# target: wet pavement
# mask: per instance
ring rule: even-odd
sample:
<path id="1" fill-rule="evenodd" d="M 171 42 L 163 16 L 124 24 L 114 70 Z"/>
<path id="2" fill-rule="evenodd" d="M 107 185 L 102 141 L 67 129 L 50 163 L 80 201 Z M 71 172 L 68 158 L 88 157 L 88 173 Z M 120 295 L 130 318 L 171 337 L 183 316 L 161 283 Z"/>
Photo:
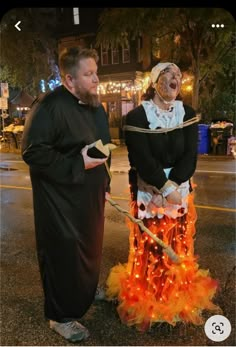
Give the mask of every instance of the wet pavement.
<path id="1" fill-rule="evenodd" d="M 43 316 L 43 296 L 36 257 L 32 205 L 32 196 L 27 166 L 22 162 L 19 153 L 0 153 L 1 159 L 1 184 L 6 186 L 2 189 L 1 196 L 2 203 L 1 211 L 1 346 L 60 346 L 75 345 L 68 342 L 49 329 L 48 325 Z M 179 323 L 174 327 L 164 324 L 155 324 L 149 332 L 142 333 L 133 328 L 122 324 L 117 313 L 115 303 L 102 302 L 93 304 L 81 321 L 90 331 L 90 337 L 86 342 L 82 342 L 77 346 L 235 346 L 235 217 L 235 213 L 228 211 L 222 211 L 200 208 L 198 212 L 197 232 L 196 236 L 195 251 L 199 258 L 199 265 L 205 269 L 209 269 L 211 276 L 219 281 L 219 290 L 214 302 L 221 307 L 223 313 L 232 323 L 232 332 L 228 339 L 220 343 L 213 342 L 207 338 L 204 332 L 204 326 L 197 326 Z M 127 261 L 128 247 L 128 232 L 124 219 L 116 212 L 112 206 L 106 205 L 105 233 L 104 237 L 103 256 L 100 283 L 104 284 L 111 267 L 119 262 L 123 263 Z M 220 181 L 228 184 L 231 179 L 231 191 L 233 184 L 232 172 L 235 172 L 235 159 L 227 157 L 204 157 L 200 156 L 197 170 L 210 171 L 206 176 L 199 172 L 198 184 L 200 192 L 197 196 L 198 203 L 206 204 L 215 200 L 215 206 L 223 193 L 223 188 L 219 186 L 218 172 L 225 172 Z M 128 168 L 127 154 L 126 149 L 122 147 L 114 150 L 111 169 L 114 182 L 113 191 L 116 196 L 122 191 L 120 203 L 123 208 L 128 208 L 128 191 L 125 185 Z M 18 189 L 6 188 L 7 184 L 21 186 L 29 189 Z M 212 314 L 208 312 L 204 312 L 203 317 L 208 318 Z M 210 188 L 210 182 L 216 182 L 211 190 L 205 190 Z M 225 206 L 233 207 L 231 199 Z M 213 191 L 218 188 L 218 195 Z"/>
<path id="2" fill-rule="evenodd" d="M 208 167 L 208 163 L 211 163 L 211 170 L 214 170 L 214 166 L 219 172 L 219 168 L 223 165 L 226 170 L 236 174 L 236 161 L 232 155 L 209 155 L 205 154 L 203 155 L 198 155 L 198 159 L 197 170 L 205 170 L 209 169 Z M 121 173 L 128 172 L 129 167 L 127 149 L 125 145 L 119 145 L 112 153 L 111 172 Z M 14 167 L 11 163 L 15 163 L 18 161 L 23 161 L 19 150 L 10 151 L 2 149 L 0 149 L 0 158 L 1 164 L 0 162 L 1 167 L 5 166 Z"/>

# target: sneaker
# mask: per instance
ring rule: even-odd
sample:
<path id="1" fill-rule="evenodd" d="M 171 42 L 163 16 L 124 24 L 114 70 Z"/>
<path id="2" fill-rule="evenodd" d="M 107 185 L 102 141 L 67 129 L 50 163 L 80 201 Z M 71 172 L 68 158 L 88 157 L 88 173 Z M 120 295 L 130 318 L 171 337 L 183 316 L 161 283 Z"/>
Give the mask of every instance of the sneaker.
<path id="1" fill-rule="evenodd" d="M 50 320 L 49 324 L 51 329 L 55 331 L 66 339 L 72 342 L 78 342 L 87 339 L 89 336 L 89 331 L 83 325 L 76 321 L 70 321 L 65 323 L 61 323 L 54 321 Z"/>
<path id="2" fill-rule="evenodd" d="M 95 301 L 99 301 L 106 300 L 106 296 L 105 291 L 102 287 L 98 286 L 96 290 L 95 297 L 94 296 L 95 300 Z"/>

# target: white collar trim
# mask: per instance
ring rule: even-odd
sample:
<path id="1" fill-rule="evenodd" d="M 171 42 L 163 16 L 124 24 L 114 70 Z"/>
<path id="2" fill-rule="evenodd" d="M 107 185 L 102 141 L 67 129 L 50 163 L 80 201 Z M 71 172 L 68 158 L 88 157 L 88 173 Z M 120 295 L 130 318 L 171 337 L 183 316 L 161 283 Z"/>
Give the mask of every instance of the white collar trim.
<path id="1" fill-rule="evenodd" d="M 151 129 L 162 128 L 167 128 L 174 127 L 183 123 L 185 112 L 183 105 L 183 102 L 178 100 L 173 102 L 173 108 L 169 111 L 160 109 L 153 101 L 154 100 L 150 100 L 148 101 L 142 101 L 142 103 L 141 103 L 145 110 L 147 119 L 149 123 L 149 128 Z"/>

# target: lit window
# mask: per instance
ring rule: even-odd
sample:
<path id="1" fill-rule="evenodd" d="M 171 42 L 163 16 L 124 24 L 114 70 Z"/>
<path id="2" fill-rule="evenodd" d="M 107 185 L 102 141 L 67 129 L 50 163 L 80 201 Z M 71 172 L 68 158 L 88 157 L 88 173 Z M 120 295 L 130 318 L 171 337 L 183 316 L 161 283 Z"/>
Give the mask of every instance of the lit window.
<path id="1" fill-rule="evenodd" d="M 107 65 L 109 64 L 108 55 L 108 51 L 105 47 L 104 49 L 101 45 L 101 65 Z"/>
<path id="2" fill-rule="evenodd" d="M 126 48 L 122 48 L 122 59 L 123 63 L 130 63 L 130 48 L 128 47 Z"/>
<path id="3" fill-rule="evenodd" d="M 79 15 L 79 8 L 73 8 L 73 15 L 74 25 L 76 25 L 80 24 Z"/>
<path id="4" fill-rule="evenodd" d="M 140 62 L 142 61 L 142 39 L 143 38 L 139 37 L 137 43 L 138 43 L 137 52 L 137 61 Z"/>
<path id="5" fill-rule="evenodd" d="M 113 48 L 111 52 L 112 54 L 112 64 L 119 64 L 119 51 L 116 47 L 114 50 Z"/>
<path id="6" fill-rule="evenodd" d="M 160 39 L 158 38 L 153 37 L 152 40 L 152 53 L 154 57 L 159 58 L 160 58 Z"/>

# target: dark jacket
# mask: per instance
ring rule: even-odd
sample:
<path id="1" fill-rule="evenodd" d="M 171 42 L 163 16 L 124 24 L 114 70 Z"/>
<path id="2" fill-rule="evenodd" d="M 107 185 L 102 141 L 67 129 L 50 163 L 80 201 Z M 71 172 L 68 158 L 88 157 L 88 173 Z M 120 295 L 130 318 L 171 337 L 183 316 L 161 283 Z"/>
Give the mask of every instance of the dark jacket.
<path id="1" fill-rule="evenodd" d="M 169 132 L 156 134 L 151 134 L 129 131 L 125 131 L 125 139 L 127 147 L 130 164 L 131 167 L 135 167 L 141 178 L 147 183 L 157 187 L 159 189 L 163 187 L 167 180 L 163 169 L 172 167 L 169 177 L 169 179 L 177 183 L 178 185 L 190 179 L 196 169 L 198 136 L 198 129 L 197 122 L 189 126 Z M 149 129 L 149 125 L 144 108 L 143 108 L 142 104 L 135 109 L 129 112 L 126 117 L 126 124 L 142 128 Z M 185 112 L 184 121 L 188 120 L 195 117 L 195 112 L 191 107 L 184 105 Z"/>

